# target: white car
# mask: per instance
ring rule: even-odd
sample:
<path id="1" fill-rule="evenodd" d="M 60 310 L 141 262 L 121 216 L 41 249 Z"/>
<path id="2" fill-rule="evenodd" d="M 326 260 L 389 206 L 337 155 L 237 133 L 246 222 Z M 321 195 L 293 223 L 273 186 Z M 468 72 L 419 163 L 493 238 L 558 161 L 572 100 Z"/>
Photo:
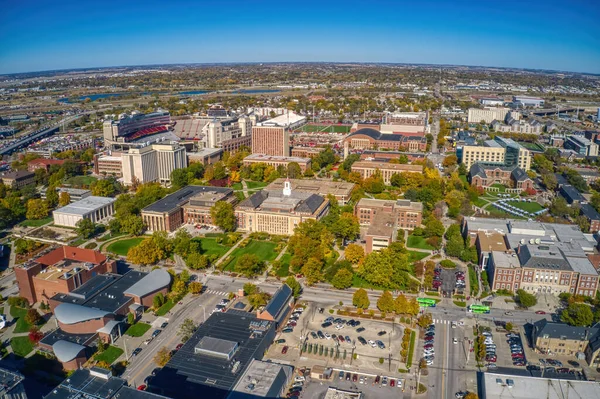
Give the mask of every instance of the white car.
<path id="1" fill-rule="evenodd" d="M 294 388 L 298 387 L 302 387 L 303 386 L 303 382 L 301 381 L 297 381 L 299 382 L 295 382 L 292 386 Z"/>
<path id="2" fill-rule="evenodd" d="M 324 335 L 327 340 L 331 339 L 331 335 L 329 333 L 325 332 Z"/>
<path id="3" fill-rule="evenodd" d="M 426 363 L 428 366 L 433 365 L 434 361 L 432 360 L 427 360 Z"/>
<path id="4" fill-rule="evenodd" d="M 304 382 L 306 380 L 304 376 L 296 376 L 294 379 L 295 382 Z"/>
<path id="5" fill-rule="evenodd" d="M 458 340 L 455 336 L 455 338 L 453 338 L 453 344 L 458 344 Z"/>
<path id="6" fill-rule="evenodd" d="M 368 343 L 368 344 L 372 346 L 373 348 L 377 346 L 375 342 L 373 340 L 369 340 Z"/>

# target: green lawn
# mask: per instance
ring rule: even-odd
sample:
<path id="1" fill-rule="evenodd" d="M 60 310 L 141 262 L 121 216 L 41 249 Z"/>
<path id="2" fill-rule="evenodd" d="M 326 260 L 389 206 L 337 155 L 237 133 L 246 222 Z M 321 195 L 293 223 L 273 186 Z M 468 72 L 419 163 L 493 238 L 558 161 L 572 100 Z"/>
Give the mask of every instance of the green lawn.
<path id="1" fill-rule="evenodd" d="M 16 319 L 14 333 L 24 333 L 30 331 L 31 325 L 25 321 L 25 317 L 27 313 L 27 309 L 14 306 L 10 306 L 10 313 L 13 318 Z M 39 325 L 43 325 L 44 323 L 43 318 Z"/>
<path id="2" fill-rule="evenodd" d="M 77 247 L 82 244 L 89 240 L 89 239 L 82 238 L 78 238 L 70 243 L 71 246 L 76 247 Z"/>
<path id="3" fill-rule="evenodd" d="M 250 253 L 258 256 L 261 261 L 271 261 L 275 259 L 278 254 L 274 250 L 277 245 L 275 243 L 268 241 L 262 241 L 252 240 L 243 248 L 239 247 L 234 250 L 231 255 L 233 258 L 223 269 L 233 271 L 238 258 L 244 254 Z"/>
<path id="4" fill-rule="evenodd" d="M 154 313 L 158 316 L 163 316 L 167 314 L 175 305 L 176 303 L 169 299 Z"/>
<path id="5" fill-rule="evenodd" d="M 478 200 L 474 201 L 474 205 L 480 208 L 487 204 L 489 202 L 482 198 L 478 198 L 476 199 Z"/>
<path id="6" fill-rule="evenodd" d="M 27 336 L 20 336 L 18 337 L 13 337 L 10 342 L 10 344 L 15 355 L 22 357 L 24 357 L 30 353 L 33 349 L 33 345 Z"/>
<path id="7" fill-rule="evenodd" d="M 462 301 L 453 301 L 453 302 L 456 306 L 464 308 L 465 306 L 466 308 L 466 302 Z"/>
<path id="8" fill-rule="evenodd" d="M 119 233 L 115 234 L 111 233 L 108 233 L 99 238 L 97 238 L 97 241 L 101 242 L 108 241 L 108 240 L 116 238 L 127 235 L 127 233 Z"/>
<path id="9" fill-rule="evenodd" d="M 407 362 L 406 364 L 408 368 L 410 368 L 412 363 L 413 356 L 416 338 L 416 334 L 414 330 L 411 332 L 409 350 L 407 358 Z"/>
<path id="10" fill-rule="evenodd" d="M 124 351 L 121 349 L 117 347 L 111 345 L 101 353 L 97 354 L 94 356 L 95 360 L 100 361 L 104 361 L 108 363 L 109 364 L 111 364 L 117 360 L 121 355 Z"/>
<path id="11" fill-rule="evenodd" d="M 504 193 L 506 189 L 506 186 L 505 186 L 501 184 L 494 184 L 490 187 L 493 187 L 498 188 L 500 193 Z"/>
<path id="12" fill-rule="evenodd" d="M 214 254 L 218 255 L 219 258 L 223 256 L 229 249 L 229 248 L 216 242 L 216 238 L 210 237 L 205 237 L 201 238 L 196 238 L 195 241 L 199 241 L 203 256 L 204 255 L 209 256 Z"/>
<path id="13" fill-rule="evenodd" d="M 467 176 L 465 175 L 459 175 L 459 179 L 464 183 L 468 183 L 467 178 Z"/>
<path id="14" fill-rule="evenodd" d="M 244 201 L 242 200 L 246 199 L 246 198 L 243 192 L 241 191 L 238 191 L 234 192 L 234 194 L 239 201 Z"/>
<path id="15" fill-rule="evenodd" d="M 290 274 L 289 271 L 289 266 L 291 259 L 291 254 L 287 253 L 285 253 L 280 259 L 281 267 L 276 271 L 276 275 L 280 277 L 286 277 Z"/>
<path id="16" fill-rule="evenodd" d="M 125 334 L 134 337 L 140 337 L 144 335 L 151 327 L 151 325 L 145 323 L 139 322 L 129 327 Z"/>
<path id="17" fill-rule="evenodd" d="M 90 176 L 75 176 L 66 180 L 66 183 L 77 187 L 89 187 L 93 182 L 97 181 L 97 178 Z"/>
<path id="18" fill-rule="evenodd" d="M 49 217 L 43 219 L 35 220 L 26 220 L 20 223 L 19 225 L 25 227 L 39 227 L 53 221 L 53 217 L 49 215 Z"/>
<path id="19" fill-rule="evenodd" d="M 131 239 L 120 240 L 112 243 L 107 247 L 107 251 L 123 256 L 127 256 L 127 253 L 130 248 L 139 244 L 145 239 L 143 238 L 129 238 Z"/>
<path id="20" fill-rule="evenodd" d="M 385 288 L 384 287 L 380 287 L 376 285 L 371 284 L 355 273 L 353 276 L 352 285 L 352 287 L 359 288 L 363 288 L 367 289 L 371 288 L 381 290 L 385 290 Z"/>
<path id="21" fill-rule="evenodd" d="M 409 257 L 409 262 L 412 263 L 420 260 L 424 258 L 429 255 L 428 253 L 416 251 L 409 251 L 411 250 L 408 251 Z"/>
<path id="22" fill-rule="evenodd" d="M 432 250 L 435 248 L 427 244 L 425 237 L 419 236 L 409 235 L 407 241 L 407 247 L 410 248 L 415 248 L 428 250 Z"/>
<path id="23" fill-rule="evenodd" d="M 306 124 L 300 128 L 301 131 L 308 132 L 320 132 L 341 133 L 349 133 L 351 126 L 343 125 L 324 125 L 310 124 Z"/>
<path id="24" fill-rule="evenodd" d="M 243 187 L 242 183 L 238 182 L 235 183 L 230 187 L 234 190 L 242 190 L 243 188 Z"/>
<path id="25" fill-rule="evenodd" d="M 250 181 L 246 181 L 246 182 L 248 189 L 251 189 L 262 188 L 268 185 L 268 183 L 262 182 Z"/>
<path id="26" fill-rule="evenodd" d="M 515 202 L 509 202 L 509 204 L 515 207 L 523 210 L 530 213 L 534 213 L 543 209 L 545 209 L 539 203 L 535 202 L 519 202 L 513 201 Z"/>

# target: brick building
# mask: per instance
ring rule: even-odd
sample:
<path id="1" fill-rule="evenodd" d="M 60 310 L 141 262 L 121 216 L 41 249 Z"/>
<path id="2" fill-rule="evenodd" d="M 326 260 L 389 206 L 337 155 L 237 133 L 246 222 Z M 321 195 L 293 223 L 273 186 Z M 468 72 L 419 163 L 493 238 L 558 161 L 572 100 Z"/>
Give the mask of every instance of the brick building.
<path id="1" fill-rule="evenodd" d="M 96 275 L 116 272 L 116 261 L 109 260 L 98 251 L 67 246 L 45 250 L 38 258 L 30 260 L 14 268 L 17 282 L 21 296 L 26 298 L 32 304 L 41 301 L 47 302 L 50 298 L 59 293 L 68 293 L 82 285 Z"/>
<path id="2" fill-rule="evenodd" d="M 311 167 L 311 159 L 309 158 L 292 157 L 282 156 L 272 156 L 261 154 L 252 154 L 243 159 L 243 164 L 246 166 L 251 166 L 252 164 L 263 163 L 267 165 L 272 166 L 276 168 L 279 166 L 283 166 L 287 168 L 290 163 L 297 163 L 303 173 Z"/>
<path id="3" fill-rule="evenodd" d="M 42 169 L 49 173 L 51 165 L 58 165 L 60 166 L 64 164 L 65 160 L 54 159 L 38 158 L 28 162 L 28 171 L 35 172 L 35 170 Z"/>
<path id="4" fill-rule="evenodd" d="M 109 176 L 113 176 L 119 178 L 123 176 L 123 161 L 121 153 L 114 152 L 110 155 L 102 154 L 96 154 L 94 157 L 94 173 L 97 175 Z"/>
<path id="5" fill-rule="evenodd" d="M 385 149 L 397 151 L 418 151 L 425 152 L 427 148 L 427 142 L 424 133 L 404 133 L 400 134 L 392 133 L 383 133 L 372 128 L 364 128 L 355 131 L 344 138 L 343 143 L 345 157 L 351 152 L 357 150 L 372 150 Z"/>
<path id="6" fill-rule="evenodd" d="M 8 187 L 14 189 L 19 189 L 25 186 L 35 184 L 35 174 L 32 172 L 23 170 L 5 173 L 0 176 L 3 184 Z"/>
<path id="7" fill-rule="evenodd" d="M 407 173 L 423 173 L 423 165 L 400 164 L 374 161 L 358 161 L 352 164 L 351 171 L 359 173 L 362 179 L 365 179 L 369 177 L 379 170 L 386 185 L 391 185 L 391 178 L 394 174 Z"/>
<path id="8" fill-rule="evenodd" d="M 477 187 L 489 187 L 495 184 L 501 184 L 513 188 L 518 188 L 524 191 L 534 188 L 534 183 L 524 170 L 518 167 L 510 166 L 510 167 L 499 165 L 487 165 L 479 163 L 476 163 L 471 166 L 469 173 L 469 179 L 471 184 Z"/>
<path id="9" fill-rule="evenodd" d="M 284 156 L 286 157 L 290 155 L 289 132 L 283 127 L 257 126 L 252 126 L 252 154 L 261 154 L 275 156 Z"/>

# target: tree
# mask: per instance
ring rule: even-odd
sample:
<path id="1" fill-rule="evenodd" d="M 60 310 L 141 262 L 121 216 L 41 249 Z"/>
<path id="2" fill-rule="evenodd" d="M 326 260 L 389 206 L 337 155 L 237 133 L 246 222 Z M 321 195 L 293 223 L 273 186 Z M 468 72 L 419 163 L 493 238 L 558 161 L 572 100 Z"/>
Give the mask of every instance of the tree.
<path id="1" fill-rule="evenodd" d="M 258 256 L 254 254 L 247 253 L 240 256 L 237 261 L 235 267 L 235 271 L 247 277 L 252 277 L 264 272 L 266 266 L 265 262 L 260 260 Z"/>
<path id="2" fill-rule="evenodd" d="M 287 284 L 292 290 L 294 298 L 297 299 L 300 295 L 302 288 L 301 284 L 296 280 L 294 276 L 290 276 L 285 280 L 285 284 Z"/>
<path id="3" fill-rule="evenodd" d="M 219 201 L 211 208 L 210 212 L 213 224 L 225 231 L 234 231 L 236 224 L 236 220 L 233 206 L 231 203 L 223 201 Z"/>
<path id="4" fill-rule="evenodd" d="M 28 337 L 31 343 L 35 345 L 44 337 L 44 335 L 41 331 L 40 332 L 38 327 L 33 326 L 29 331 Z"/>
<path id="5" fill-rule="evenodd" d="M 452 166 L 457 165 L 458 161 L 458 159 L 456 155 L 452 154 L 453 155 L 446 156 L 443 161 L 442 164 L 445 168 Z"/>
<path id="6" fill-rule="evenodd" d="M 27 203 L 27 207 L 26 218 L 32 220 L 37 220 L 42 219 L 47 217 L 49 212 L 46 202 L 40 199 L 30 199 Z"/>
<path id="7" fill-rule="evenodd" d="M 468 392 L 467 395 L 464 396 L 463 399 L 479 399 L 477 394 L 473 392 Z"/>
<path id="8" fill-rule="evenodd" d="M 307 285 L 311 286 L 323 279 L 322 271 L 323 265 L 321 261 L 313 257 L 311 257 L 304 265 L 301 269 L 302 274 L 303 274 L 306 280 Z"/>
<path id="9" fill-rule="evenodd" d="M 158 366 L 163 367 L 170 361 L 171 357 L 171 351 L 164 346 L 155 354 L 154 361 Z"/>
<path id="10" fill-rule="evenodd" d="M 417 319 L 417 323 L 421 328 L 425 328 L 433 323 L 432 315 L 428 313 L 426 313 L 422 315 Z"/>
<path id="11" fill-rule="evenodd" d="M 135 322 L 135 315 L 133 313 L 129 312 L 127 316 L 127 322 L 129 325 L 133 325 Z"/>
<path id="12" fill-rule="evenodd" d="M 182 342 L 185 342 L 189 340 L 194 333 L 196 331 L 197 327 L 192 319 L 186 318 L 182 323 L 177 334 L 181 336 L 182 338 Z"/>
<path id="13" fill-rule="evenodd" d="M 362 288 L 360 288 L 354 293 L 353 298 L 353 305 L 360 309 L 367 309 L 370 305 L 370 301 L 368 297 L 367 291 Z"/>
<path id="14" fill-rule="evenodd" d="M 76 223 L 76 229 L 77 233 L 81 238 L 86 239 L 90 238 L 94 233 L 96 229 L 96 228 L 95 224 L 90 220 L 92 219 L 83 218 Z"/>
<path id="15" fill-rule="evenodd" d="M 130 248 L 127 254 L 127 260 L 132 263 L 144 265 L 156 264 L 159 260 L 166 258 L 166 254 L 161 250 L 157 246 L 155 242 L 151 239 L 144 239 L 141 243 L 136 246 Z"/>
<path id="16" fill-rule="evenodd" d="M 408 301 L 405 295 L 403 294 L 399 294 L 396 298 L 394 302 L 394 309 L 397 314 L 405 314 L 409 313 L 408 308 Z"/>
<path id="17" fill-rule="evenodd" d="M 49 208 L 54 208 L 59 202 L 59 196 L 57 192 L 55 187 L 51 186 L 46 192 L 46 202 Z"/>
<path id="18" fill-rule="evenodd" d="M 197 252 L 193 252 L 188 255 L 185 260 L 186 264 L 186 266 L 194 270 L 196 270 L 205 269 L 208 265 L 208 258 L 205 256 Z"/>
<path id="19" fill-rule="evenodd" d="M 201 293 L 203 288 L 203 287 L 202 283 L 196 281 L 192 281 L 194 282 L 189 283 L 188 288 L 190 293 L 196 295 Z"/>
<path id="20" fill-rule="evenodd" d="M 378 298 L 377 303 L 377 307 L 380 311 L 385 312 L 387 313 L 392 312 L 395 310 L 395 304 L 394 299 L 392 295 L 389 291 L 384 291 L 382 295 Z"/>
<path id="21" fill-rule="evenodd" d="M 589 305 L 582 303 L 571 303 L 566 309 L 562 311 L 561 317 L 561 321 L 573 326 L 589 326 L 593 321 L 593 314 L 591 309 Z"/>
<path id="22" fill-rule="evenodd" d="M 287 172 L 287 176 L 291 179 L 297 179 L 302 177 L 302 172 L 300 167 L 298 163 L 296 162 L 292 162 L 288 164 Z"/>
<path id="23" fill-rule="evenodd" d="M 164 303 L 165 301 L 164 296 L 162 293 L 158 293 L 158 294 L 154 296 L 153 301 L 153 307 L 156 309 L 160 308 Z"/>
<path id="24" fill-rule="evenodd" d="M 522 307 L 529 308 L 536 305 L 537 304 L 537 300 L 535 296 L 535 295 L 528 293 L 524 290 L 520 288 L 517 292 L 518 299 Z"/>
<path id="25" fill-rule="evenodd" d="M 243 287 L 243 291 L 245 296 L 249 296 L 255 294 L 259 292 L 259 288 L 254 284 L 250 283 L 245 283 Z"/>
<path id="26" fill-rule="evenodd" d="M 58 203 L 60 207 L 70 204 L 71 200 L 70 194 L 67 192 L 65 191 L 60 193 Z"/>
<path id="27" fill-rule="evenodd" d="M 113 179 L 102 179 L 96 181 L 92 183 L 90 187 L 93 196 L 111 197 L 115 195 L 115 185 Z"/>
<path id="28" fill-rule="evenodd" d="M 357 244 L 353 243 L 347 246 L 345 250 L 345 259 L 346 259 L 352 263 L 355 264 L 362 262 L 365 256 L 365 252 L 363 247 Z"/>
<path id="29" fill-rule="evenodd" d="M 345 268 L 341 268 L 343 269 L 339 269 L 333 277 L 331 281 L 332 286 L 337 289 L 344 289 L 348 288 L 352 286 L 353 274 L 351 271 Z"/>
<path id="30" fill-rule="evenodd" d="M 145 229 L 145 225 L 142 218 L 136 215 L 130 215 L 120 220 L 121 226 L 121 231 L 131 235 L 137 236 L 142 234 Z"/>
<path id="31" fill-rule="evenodd" d="M 344 239 L 353 240 L 360 235 L 360 226 L 358 220 L 358 218 L 351 213 L 345 211 L 339 218 L 332 226 L 332 232 L 338 237 Z"/>
<path id="32" fill-rule="evenodd" d="M 505 329 L 508 331 L 512 331 L 514 327 L 514 326 L 511 322 L 507 322 L 505 325 Z"/>
<path id="33" fill-rule="evenodd" d="M 41 317 L 36 309 L 31 308 L 29 309 L 28 309 L 26 314 L 25 316 L 25 320 L 28 324 L 32 325 L 36 325 L 41 321 Z"/>
<path id="34" fill-rule="evenodd" d="M 424 233 L 425 237 L 431 237 L 435 236 L 439 237 L 443 236 L 445 230 L 444 226 L 441 221 L 432 217 L 427 221 L 427 222 L 425 226 Z"/>

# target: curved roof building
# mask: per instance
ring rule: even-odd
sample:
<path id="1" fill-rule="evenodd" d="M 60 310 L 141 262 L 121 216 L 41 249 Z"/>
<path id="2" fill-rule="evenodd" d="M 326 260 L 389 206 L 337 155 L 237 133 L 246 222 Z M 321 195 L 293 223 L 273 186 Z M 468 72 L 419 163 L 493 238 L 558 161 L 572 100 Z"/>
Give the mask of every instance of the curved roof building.
<path id="1" fill-rule="evenodd" d="M 75 360 L 82 351 L 86 349 L 86 347 L 82 345 L 67 341 L 63 340 L 60 340 L 55 343 L 52 346 L 53 351 L 59 361 L 63 363 L 69 362 Z"/>
<path id="2" fill-rule="evenodd" d="M 141 298 L 153 293 L 166 287 L 168 287 L 171 281 L 171 275 L 166 271 L 162 269 L 156 269 L 145 276 L 139 281 L 124 291 L 124 295 Z"/>
<path id="3" fill-rule="evenodd" d="M 80 305 L 68 303 L 63 303 L 54 308 L 54 313 L 59 323 L 69 325 L 102 318 L 108 316 L 112 316 L 112 313 L 98 309 Z"/>

